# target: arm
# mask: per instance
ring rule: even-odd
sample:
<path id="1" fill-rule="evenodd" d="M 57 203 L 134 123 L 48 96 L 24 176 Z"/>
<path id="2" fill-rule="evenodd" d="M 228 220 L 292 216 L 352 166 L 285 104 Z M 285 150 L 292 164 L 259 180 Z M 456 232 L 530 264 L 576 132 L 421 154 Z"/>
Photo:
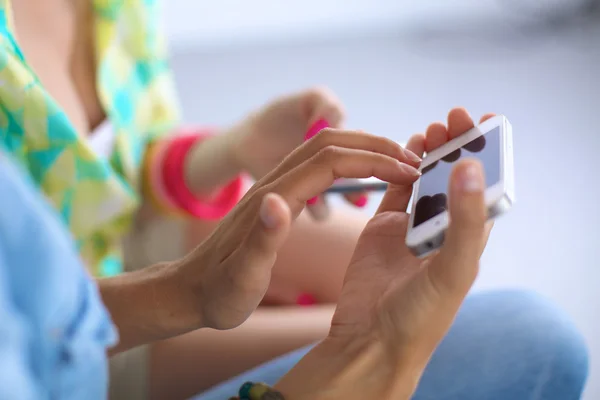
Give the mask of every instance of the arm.
<path id="1" fill-rule="evenodd" d="M 175 263 L 166 263 L 151 266 L 135 272 L 122 274 L 118 276 L 99 280 L 98 282 L 102 299 L 119 331 L 120 340 L 118 345 L 110 350 L 110 354 L 115 354 L 133 347 L 185 333 L 203 327 L 198 296 L 194 294 L 186 280 L 180 278 L 183 264 Z"/>
<path id="2" fill-rule="evenodd" d="M 144 185 L 144 192 L 157 210 L 180 214 L 197 219 L 222 219 L 240 199 L 243 192 L 243 180 L 240 176 L 241 168 L 232 149 L 242 129 L 241 125 L 219 133 L 200 129 L 187 130 L 182 129 L 169 138 L 151 144 L 146 154 L 143 167 Z"/>
<path id="3" fill-rule="evenodd" d="M 241 173 L 242 169 L 234 153 L 234 145 L 243 127 L 242 123 L 225 130 L 215 131 L 206 130 L 210 135 L 197 141 L 185 156 L 184 165 L 184 181 L 192 192 L 199 196 L 209 196 L 217 189 L 230 182 Z M 147 151 L 144 165 L 145 175 L 151 174 L 156 162 L 162 163 L 164 159 L 164 152 Z M 164 146 L 168 147 L 174 136 L 171 136 L 151 144 L 150 151 Z M 197 130 L 190 130 L 189 134 L 196 134 Z"/>
<path id="4" fill-rule="evenodd" d="M 366 398 L 379 399 L 410 399 L 416 388 L 424 367 L 412 361 L 413 357 L 409 354 L 404 357 L 391 356 L 390 349 L 378 341 L 343 341 L 330 336 L 312 350 L 276 385 L 275 389 L 284 394 L 286 400 L 362 399 Z M 315 370 L 320 371 L 316 376 Z"/>
<path id="5" fill-rule="evenodd" d="M 243 171 L 233 152 L 234 142 L 238 139 L 239 133 L 242 127 L 239 125 L 223 131 L 194 145 L 187 157 L 185 165 L 185 180 L 192 191 L 201 195 L 209 194 L 219 187 L 229 182 Z"/>
<path id="6" fill-rule="evenodd" d="M 277 384 L 276 389 L 282 392 L 287 400 L 355 399 L 380 398 L 409 399 L 416 387 L 424 366 L 413 362 L 410 353 L 405 357 L 391 357 L 389 349 L 377 341 L 364 342 L 354 341 L 346 342 L 330 337 L 317 346 L 306 356 Z M 150 267 L 141 271 L 101 280 L 100 288 L 103 299 L 120 331 L 120 343 L 109 352 L 115 354 L 141 344 L 174 336 L 202 327 L 199 298 L 194 295 L 183 274 L 186 265 L 164 264 Z"/>

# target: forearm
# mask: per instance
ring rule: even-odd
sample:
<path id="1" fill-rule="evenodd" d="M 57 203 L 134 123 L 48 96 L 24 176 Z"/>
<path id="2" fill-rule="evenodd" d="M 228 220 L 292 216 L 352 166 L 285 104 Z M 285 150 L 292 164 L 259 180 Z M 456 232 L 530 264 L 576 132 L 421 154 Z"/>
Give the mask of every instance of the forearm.
<path id="1" fill-rule="evenodd" d="M 202 321 L 200 309 L 197 298 L 184 279 L 179 279 L 181 267 L 177 264 L 166 263 L 152 266 L 135 272 L 122 274 L 118 276 L 99 280 L 98 283 L 103 301 L 119 331 L 120 340 L 118 345 L 111 350 L 111 355 L 136 346 L 182 334 L 202 327 Z"/>
<path id="2" fill-rule="evenodd" d="M 229 182 L 241 173 L 241 169 L 234 153 L 234 146 L 242 126 L 236 125 L 213 136 L 197 142 L 190 151 L 185 162 L 185 179 L 190 189 L 194 192 L 200 195 L 209 195 L 216 189 Z"/>
<path id="3" fill-rule="evenodd" d="M 309 353 L 274 387 L 283 393 L 286 400 L 326 400 L 341 399 L 356 400 L 369 398 L 376 399 L 410 399 L 416 387 L 424 367 L 416 364 L 408 357 L 397 357 L 394 352 L 377 342 L 373 342 L 362 344 L 354 343 L 340 343 L 330 339 L 326 339 Z"/>

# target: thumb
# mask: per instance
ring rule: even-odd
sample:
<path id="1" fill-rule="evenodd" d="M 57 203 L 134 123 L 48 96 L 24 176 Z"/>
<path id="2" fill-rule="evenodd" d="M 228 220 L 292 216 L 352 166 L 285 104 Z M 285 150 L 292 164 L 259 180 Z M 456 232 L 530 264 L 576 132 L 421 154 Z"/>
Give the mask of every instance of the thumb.
<path id="1" fill-rule="evenodd" d="M 268 193 L 262 199 L 258 215 L 255 221 L 254 225 L 248 233 L 243 243 L 236 251 L 237 267 L 242 269 L 241 275 L 260 279 L 265 272 L 270 274 L 270 270 L 275 262 L 277 252 L 287 238 L 291 225 L 292 218 L 290 209 L 288 205 L 282 197 L 274 193 Z M 247 274 L 255 274 L 258 270 L 259 275 L 245 275 Z"/>
<path id="2" fill-rule="evenodd" d="M 432 281 L 439 290 L 450 289 L 450 294 L 455 293 L 464 296 L 473 284 L 478 272 L 479 261 L 483 248 L 482 243 L 487 235 L 485 225 L 487 218 L 487 211 L 485 203 L 485 181 L 483 169 L 479 161 L 467 159 L 459 162 L 453 170 L 450 180 L 449 189 L 449 210 L 450 222 L 442 249 L 429 266 L 428 271 Z"/>

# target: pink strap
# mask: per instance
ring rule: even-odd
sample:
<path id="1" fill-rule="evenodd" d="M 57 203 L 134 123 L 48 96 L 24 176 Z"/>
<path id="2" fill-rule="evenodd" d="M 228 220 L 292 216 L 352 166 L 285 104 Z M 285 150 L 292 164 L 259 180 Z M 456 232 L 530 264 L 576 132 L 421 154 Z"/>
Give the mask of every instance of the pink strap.
<path id="1" fill-rule="evenodd" d="M 242 196 L 243 181 L 240 175 L 208 199 L 198 197 L 190 190 L 185 181 L 185 160 L 190 150 L 197 141 L 205 139 L 211 135 L 195 133 L 176 137 L 172 140 L 165 150 L 162 166 L 162 181 L 166 192 L 179 208 L 196 218 L 213 220 L 222 218 L 234 207 Z"/>

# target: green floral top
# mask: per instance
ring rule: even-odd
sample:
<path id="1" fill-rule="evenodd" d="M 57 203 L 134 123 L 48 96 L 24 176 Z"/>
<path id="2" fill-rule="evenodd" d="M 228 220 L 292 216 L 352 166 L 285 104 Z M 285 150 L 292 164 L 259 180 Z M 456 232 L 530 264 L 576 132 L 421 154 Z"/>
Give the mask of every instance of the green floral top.
<path id="1" fill-rule="evenodd" d="M 91 150 L 84 137 L 79 136 L 67 116 L 41 84 L 33 71 L 28 65 L 16 41 L 13 29 L 10 0 L 0 0 L 0 143 L 30 174 L 35 182 L 51 202 L 71 231 L 79 247 L 82 257 L 92 268 L 92 272 L 98 276 L 114 275 L 121 271 L 121 241 L 139 201 L 138 189 L 145 150 L 149 142 L 173 129 L 179 120 L 177 103 L 171 74 L 166 57 L 165 43 L 159 31 L 159 8 L 156 0 L 92 0 L 94 13 L 97 69 L 97 87 L 100 101 L 115 131 L 116 143 L 110 160 L 104 159 Z"/>

